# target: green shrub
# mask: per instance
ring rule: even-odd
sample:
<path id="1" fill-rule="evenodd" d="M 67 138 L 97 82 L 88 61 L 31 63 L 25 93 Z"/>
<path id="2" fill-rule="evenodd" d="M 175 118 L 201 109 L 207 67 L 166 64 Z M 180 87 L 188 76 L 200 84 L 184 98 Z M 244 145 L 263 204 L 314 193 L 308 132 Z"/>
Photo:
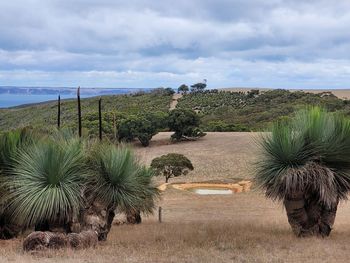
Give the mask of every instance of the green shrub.
<path id="1" fill-rule="evenodd" d="M 174 131 L 174 133 L 171 137 L 175 140 L 180 140 L 184 138 L 196 138 L 201 137 L 205 135 L 199 128 L 200 120 L 199 116 L 197 115 L 195 111 L 187 109 L 176 109 L 172 111 L 171 111 L 169 115 L 169 118 L 168 123 L 170 131 Z"/>

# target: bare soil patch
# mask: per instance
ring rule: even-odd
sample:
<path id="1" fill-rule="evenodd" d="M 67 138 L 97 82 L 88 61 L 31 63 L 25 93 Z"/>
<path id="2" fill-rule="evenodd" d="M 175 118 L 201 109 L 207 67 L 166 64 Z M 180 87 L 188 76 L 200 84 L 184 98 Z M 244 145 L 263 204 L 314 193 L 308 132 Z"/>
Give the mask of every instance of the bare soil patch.
<path id="1" fill-rule="evenodd" d="M 173 95 L 172 100 L 170 104 L 170 110 L 171 110 L 175 109 L 178 102 L 178 98 L 179 100 L 182 96 L 182 94 L 178 94 L 176 93 L 174 94 Z"/>

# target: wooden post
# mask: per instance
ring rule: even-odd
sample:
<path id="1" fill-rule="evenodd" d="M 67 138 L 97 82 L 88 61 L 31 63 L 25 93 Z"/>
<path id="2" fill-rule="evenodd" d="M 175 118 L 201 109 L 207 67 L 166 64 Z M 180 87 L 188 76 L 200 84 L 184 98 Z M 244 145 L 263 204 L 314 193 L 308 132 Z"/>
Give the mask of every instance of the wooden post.
<path id="1" fill-rule="evenodd" d="M 159 207 L 158 214 L 159 223 L 162 223 L 162 207 Z"/>
<path id="2" fill-rule="evenodd" d="M 116 119 L 116 115 L 114 110 L 113 115 L 113 126 L 114 138 L 115 142 L 117 138 L 117 134 Z"/>
<path id="3" fill-rule="evenodd" d="M 81 109 L 80 94 L 80 87 L 78 87 L 77 93 L 78 109 L 78 127 L 79 137 L 82 137 L 82 130 L 81 115 Z"/>
<path id="4" fill-rule="evenodd" d="M 99 102 L 99 138 L 101 142 L 102 140 L 102 100 L 100 97 Z"/>
<path id="5" fill-rule="evenodd" d="M 61 107 L 60 102 L 60 94 L 58 97 L 58 108 L 57 123 L 57 128 L 60 129 L 60 121 L 61 115 L 60 117 L 61 113 L 60 105 Z"/>

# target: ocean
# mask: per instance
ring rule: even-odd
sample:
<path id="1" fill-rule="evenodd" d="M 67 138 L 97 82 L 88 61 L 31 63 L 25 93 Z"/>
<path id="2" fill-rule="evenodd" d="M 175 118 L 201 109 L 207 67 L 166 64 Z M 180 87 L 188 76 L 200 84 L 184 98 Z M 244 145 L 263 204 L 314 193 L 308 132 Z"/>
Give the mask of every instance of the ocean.
<path id="1" fill-rule="evenodd" d="M 62 99 L 76 98 L 76 90 L 68 88 L 56 89 L 58 88 L 31 88 L 9 87 L 0 87 L 0 108 L 6 108 L 18 106 L 26 104 L 39 103 L 41 102 L 57 100 L 59 93 Z M 85 98 L 90 97 L 106 95 L 126 94 L 139 90 L 127 89 L 81 89 L 81 98 Z M 147 91 L 150 89 L 145 89 L 143 90 Z"/>

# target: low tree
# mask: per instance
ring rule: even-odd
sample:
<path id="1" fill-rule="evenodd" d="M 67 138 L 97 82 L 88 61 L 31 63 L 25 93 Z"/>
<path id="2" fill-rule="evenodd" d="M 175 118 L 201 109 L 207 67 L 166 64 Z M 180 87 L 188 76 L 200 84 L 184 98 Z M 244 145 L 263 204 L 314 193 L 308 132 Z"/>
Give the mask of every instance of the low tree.
<path id="1" fill-rule="evenodd" d="M 247 98 L 254 98 L 258 96 L 259 96 L 260 92 L 259 89 L 253 89 L 247 92 Z"/>
<path id="2" fill-rule="evenodd" d="M 195 139 L 206 135 L 199 129 L 200 120 L 198 116 L 195 111 L 188 109 L 175 109 L 170 112 L 169 117 L 168 123 L 170 131 L 176 132 L 170 137 L 175 140 L 188 139 Z"/>
<path id="3" fill-rule="evenodd" d="M 165 182 L 167 183 L 171 177 L 177 177 L 182 175 L 186 175 L 189 171 L 193 170 L 194 168 L 190 160 L 182 154 L 170 153 L 171 154 L 164 155 L 160 157 L 158 157 L 152 160 L 151 164 L 151 168 L 155 170 L 156 174 L 157 175 L 161 175 L 165 177 Z"/>
<path id="4" fill-rule="evenodd" d="M 183 84 L 178 88 L 178 93 L 182 93 L 185 94 L 189 91 L 189 87 L 187 85 Z"/>
<path id="5" fill-rule="evenodd" d="M 173 95 L 175 92 L 172 88 L 168 87 L 167 88 L 161 87 L 157 88 L 151 90 L 151 94 L 155 95 L 159 95 L 166 96 Z"/>
<path id="6" fill-rule="evenodd" d="M 158 131 L 157 132 L 157 127 L 149 120 L 143 116 L 138 116 L 132 115 L 127 118 L 123 120 L 119 123 L 118 130 L 118 137 L 120 141 L 125 141 L 130 142 L 134 139 L 137 138 L 141 143 L 144 147 L 148 146 L 151 139 Z"/>
<path id="7" fill-rule="evenodd" d="M 205 83 L 202 82 L 198 83 L 191 85 L 191 92 L 197 93 L 198 92 L 203 92 L 207 86 L 207 84 Z"/>
<path id="8" fill-rule="evenodd" d="M 165 112 L 157 111 L 153 112 L 148 112 L 140 115 L 152 123 L 153 127 L 158 131 L 163 131 L 167 129 L 168 129 L 168 120 L 169 114 Z"/>
<path id="9" fill-rule="evenodd" d="M 337 114 L 329 113 L 319 108 L 312 108 L 306 111 L 299 112 L 293 119 L 277 122 L 274 126 L 271 134 L 266 134 L 261 141 L 262 158 L 258 163 L 255 179 L 258 186 L 264 190 L 268 198 L 283 201 L 286 210 L 289 223 L 297 236 L 305 236 L 314 235 L 329 236 L 334 223 L 339 200 L 347 199 L 350 189 L 350 121 L 346 118 Z"/>

